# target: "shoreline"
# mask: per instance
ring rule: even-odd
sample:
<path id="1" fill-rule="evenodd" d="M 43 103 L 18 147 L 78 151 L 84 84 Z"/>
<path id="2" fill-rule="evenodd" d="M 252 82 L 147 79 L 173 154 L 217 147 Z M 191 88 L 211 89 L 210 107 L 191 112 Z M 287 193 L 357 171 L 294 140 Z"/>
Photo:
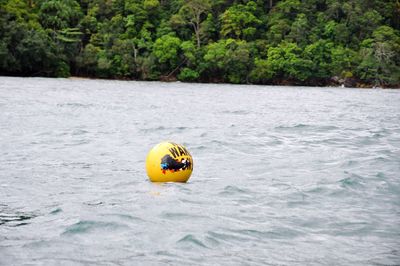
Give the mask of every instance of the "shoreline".
<path id="1" fill-rule="evenodd" d="M 309 87 L 332 88 L 345 88 L 368 89 L 387 89 L 400 90 L 400 84 L 396 86 L 375 86 L 371 84 L 358 82 L 354 83 L 353 82 L 350 84 L 355 86 L 347 86 L 343 83 L 327 82 L 325 84 L 307 83 L 303 83 L 303 84 L 286 80 L 280 80 L 275 82 L 269 83 L 231 83 L 219 81 L 202 81 L 194 82 L 180 81 L 175 78 L 166 80 L 165 79 L 153 80 L 128 79 L 126 78 L 103 78 L 99 77 L 79 76 L 59 77 L 37 76 L 22 76 L 0 75 L 0 77 L 29 78 L 46 78 L 57 79 L 80 80 L 98 80 L 121 81 L 127 81 L 148 82 L 152 82 L 173 83 L 175 82 L 191 84 L 220 84 L 229 85 L 270 86 L 280 86 L 284 87 L 288 86 L 303 87 Z"/>

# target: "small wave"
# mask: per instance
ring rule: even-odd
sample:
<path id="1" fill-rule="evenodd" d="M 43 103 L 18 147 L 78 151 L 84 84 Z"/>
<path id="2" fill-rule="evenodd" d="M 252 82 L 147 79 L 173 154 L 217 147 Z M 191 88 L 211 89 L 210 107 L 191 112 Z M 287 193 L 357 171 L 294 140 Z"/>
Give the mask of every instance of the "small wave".
<path id="1" fill-rule="evenodd" d="M 135 221 L 144 222 L 144 220 L 142 218 L 135 216 L 127 214 L 113 213 L 109 213 L 111 214 L 104 214 L 101 216 L 106 217 L 112 217 L 110 218 L 116 217 L 118 219 L 129 221 Z"/>
<path id="2" fill-rule="evenodd" d="M 250 114 L 250 112 L 246 110 L 235 110 L 233 111 L 229 110 L 225 110 L 227 111 L 223 111 L 220 113 L 226 114 L 241 115 L 246 115 Z"/>
<path id="3" fill-rule="evenodd" d="M 317 187 L 312 188 L 305 191 L 305 193 L 314 194 L 324 194 L 329 191 L 326 187 L 321 186 L 317 186 Z"/>
<path id="4" fill-rule="evenodd" d="M 121 228 L 119 227 L 124 227 L 126 226 L 113 222 L 107 222 L 97 221 L 83 220 L 85 221 L 80 221 L 72 225 L 67 227 L 67 229 L 61 234 L 64 235 L 72 235 L 86 233 L 90 232 L 96 229 L 103 228 L 112 229 L 110 230 Z"/>
<path id="5" fill-rule="evenodd" d="M 341 129 L 339 127 L 335 126 L 331 126 L 327 125 L 329 126 L 321 126 L 317 127 L 322 131 L 326 131 L 335 130 Z"/>
<path id="6" fill-rule="evenodd" d="M 283 125 L 275 127 L 275 129 L 280 130 L 305 130 L 312 129 L 317 132 L 323 132 L 335 130 L 339 129 L 338 127 L 330 125 L 324 125 L 318 126 L 320 125 L 314 125 L 304 124 L 300 123 L 292 126 L 283 126 Z"/>
<path id="7" fill-rule="evenodd" d="M 380 138 L 385 137 L 385 135 L 381 133 L 375 133 L 371 136 L 373 136 L 373 138 Z"/>
<path id="8" fill-rule="evenodd" d="M 287 206 L 290 207 L 303 206 L 309 204 L 310 204 L 307 200 L 308 197 L 306 193 L 299 191 L 297 191 L 292 193 L 287 196 Z"/>
<path id="9" fill-rule="evenodd" d="M 204 132 L 200 134 L 200 137 L 206 137 L 208 134 L 205 132 Z"/>
<path id="10" fill-rule="evenodd" d="M 282 183 L 278 182 L 280 183 L 274 183 L 271 185 L 271 189 L 272 187 L 280 190 L 281 191 L 288 190 L 292 189 L 292 185 L 286 183 Z"/>
<path id="11" fill-rule="evenodd" d="M 48 214 L 50 214 L 54 215 L 59 213 L 63 211 L 62 210 L 61 208 L 57 208 L 53 210 Z"/>
<path id="12" fill-rule="evenodd" d="M 215 238 L 210 236 L 206 236 L 205 238 L 206 242 L 209 247 L 215 247 L 219 245 L 221 243 Z"/>
<path id="13" fill-rule="evenodd" d="M 357 189 L 364 188 L 364 181 L 362 177 L 358 175 L 354 174 L 350 174 L 352 175 L 349 177 L 344 178 L 338 181 L 343 188 L 348 188 Z"/>
<path id="14" fill-rule="evenodd" d="M 84 202 L 83 204 L 90 206 L 95 206 L 104 205 L 104 202 L 102 201 L 92 201 L 88 202 Z"/>
<path id="15" fill-rule="evenodd" d="M 218 194 L 223 195 L 232 195 L 241 194 L 245 194 L 247 195 L 252 193 L 249 190 L 243 189 L 242 189 L 236 186 L 228 185 Z"/>
<path id="16" fill-rule="evenodd" d="M 376 175 L 376 177 L 380 178 L 378 179 L 382 179 L 386 178 L 386 177 L 385 173 L 381 172 L 378 172 Z"/>
<path id="17" fill-rule="evenodd" d="M 240 235 L 244 235 L 249 237 L 259 239 L 263 239 L 265 237 L 266 233 L 258 230 L 252 229 L 242 229 L 238 230 L 234 230 L 232 231 Z"/>
<path id="18" fill-rule="evenodd" d="M 220 140 L 214 140 L 210 141 L 210 144 L 215 145 L 224 146 L 228 144 L 227 142 Z"/>
<path id="19" fill-rule="evenodd" d="M 81 162 L 65 162 L 61 164 L 64 167 L 68 167 L 74 169 L 87 169 L 91 168 L 93 164 L 89 163 Z"/>
<path id="20" fill-rule="evenodd" d="M 216 240 L 214 241 L 231 243 L 236 242 L 242 243 L 244 242 L 257 241 L 264 242 L 269 240 L 267 239 L 292 239 L 301 235 L 300 231 L 295 230 L 285 227 L 274 227 L 267 231 L 263 231 L 249 228 L 243 229 L 228 229 L 227 232 L 217 232 L 209 231 L 207 234 Z"/>
<path id="21" fill-rule="evenodd" d="M 63 103 L 61 104 L 57 104 L 57 107 L 65 107 L 82 108 L 87 108 L 95 106 L 92 104 L 75 103 Z"/>
<path id="22" fill-rule="evenodd" d="M 345 165 L 345 166 L 350 167 L 351 166 L 355 166 L 359 165 L 359 162 L 354 160 L 350 160 L 346 162 Z"/>
<path id="23" fill-rule="evenodd" d="M 237 241 L 242 242 L 247 240 L 248 239 L 244 237 L 236 234 L 228 233 L 215 232 L 213 231 L 208 231 L 207 233 L 209 237 L 213 238 L 215 241 L 222 242 L 228 242 Z"/>
<path id="24" fill-rule="evenodd" d="M 191 219 L 207 218 L 208 217 L 189 213 L 169 212 L 164 212 L 163 214 L 162 212 L 162 217 L 165 218 L 174 220 Z"/>
<path id="25" fill-rule="evenodd" d="M 85 130 L 79 129 L 72 131 L 71 135 L 75 136 L 82 135 L 89 133 L 90 132 Z"/>
<path id="26" fill-rule="evenodd" d="M 75 141 L 71 143 L 65 143 L 64 146 L 66 147 L 77 146 L 81 145 L 88 144 L 92 141 L 90 140 L 78 140 L 76 141 Z"/>
<path id="27" fill-rule="evenodd" d="M 203 242 L 198 239 L 193 235 L 191 234 L 189 234 L 185 236 L 176 242 L 179 244 L 188 245 L 192 245 L 197 247 L 208 248 Z"/>
<path id="28" fill-rule="evenodd" d="M 310 128 L 311 126 L 312 125 L 302 124 L 297 124 L 293 126 L 281 126 L 283 125 L 275 127 L 275 129 L 282 130 L 300 129 L 306 128 Z"/>
<path id="29" fill-rule="evenodd" d="M 26 213 L 8 213 L 0 212 L 0 226 L 3 225 L 12 227 L 16 227 L 26 225 L 28 225 L 30 220 L 36 217 L 35 215 Z"/>
<path id="30" fill-rule="evenodd" d="M 332 234 L 340 236 L 349 236 L 360 235 L 369 234 L 373 233 L 375 225 L 372 223 L 368 221 L 355 221 L 349 222 L 345 221 L 347 222 L 335 222 L 334 224 L 334 228 L 328 229 Z"/>
<path id="31" fill-rule="evenodd" d="M 154 133 L 159 131 L 163 131 L 167 130 L 167 128 L 163 126 L 159 126 L 155 127 L 143 128 L 139 129 L 139 132 L 146 134 L 150 133 Z"/>
<path id="32" fill-rule="evenodd" d="M 192 127 L 179 126 L 173 127 L 157 126 L 159 127 L 155 127 L 143 128 L 139 129 L 139 132 L 147 134 L 150 133 L 156 133 L 159 131 L 165 131 L 169 134 L 174 133 L 181 133 L 188 130 L 193 129 Z"/>
<path id="33" fill-rule="evenodd" d="M 193 146 L 192 145 L 191 150 L 205 150 L 208 148 L 204 145 L 200 145 L 198 146 Z"/>
<path id="34" fill-rule="evenodd" d="M 272 239 L 291 239 L 301 235 L 301 232 L 296 230 L 285 227 L 274 227 L 267 231 L 262 231 L 253 229 L 249 229 L 231 230 L 233 232 L 240 235 L 246 236 L 249 240 L 254 238 L 259 240 Z"/>

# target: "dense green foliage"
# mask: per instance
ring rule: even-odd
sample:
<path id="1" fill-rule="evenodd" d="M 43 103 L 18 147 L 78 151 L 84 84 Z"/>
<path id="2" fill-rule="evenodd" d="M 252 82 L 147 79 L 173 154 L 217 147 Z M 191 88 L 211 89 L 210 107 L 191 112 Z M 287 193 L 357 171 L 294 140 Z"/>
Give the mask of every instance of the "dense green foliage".
<path id="1" fill-rule="evenodd" d="M 400 0 L 392 0 L 199 0 L 0 0 L 0 74 L 9 75 L 66 77 L 70 75 L 92 77 L 155 80 L 170 80 L 218 82 L 275 84 L 324 84 L 348 82 L 360 86 L 364 84 L 384 86 L 399 86 L 400 80 Z"/>

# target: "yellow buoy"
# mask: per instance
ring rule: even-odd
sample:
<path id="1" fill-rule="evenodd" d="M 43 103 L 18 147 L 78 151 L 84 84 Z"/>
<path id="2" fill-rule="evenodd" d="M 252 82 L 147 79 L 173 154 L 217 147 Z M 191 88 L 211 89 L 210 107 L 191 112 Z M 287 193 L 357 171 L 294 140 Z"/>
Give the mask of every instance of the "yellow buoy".
<path id="1" fill-rule="evenodd" d="M 148 154 L 146 160 L 146 168 L 147 174 L 152 182 L 186 182 L 190 177 L 193 170 L 193 160 L 191 155 L 184 146 L 171 142 L 162 142 L 153 147 Z"/>

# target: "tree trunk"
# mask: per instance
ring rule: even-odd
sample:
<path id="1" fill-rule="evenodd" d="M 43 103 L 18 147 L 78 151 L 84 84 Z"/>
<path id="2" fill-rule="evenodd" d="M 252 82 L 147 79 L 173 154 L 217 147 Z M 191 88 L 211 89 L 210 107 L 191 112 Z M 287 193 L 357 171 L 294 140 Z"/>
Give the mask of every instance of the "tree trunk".
<path id="1" fill-rule="evenodd" d="M 196 15 L 195 30 L 196 37 L 197 41 L 197 48 L 200 48 L 201 43 L 200 42 L 200 13 L 199 11 Z"/>
<path id="2" fill-rule="evenodd" d="M 200 32 L 199 25 L 194 22 L 195 23 L 191 23 L 193 27 L 195 34 L 197 44 L 197 48 L 200 48 L 201 44 L 200 39 Z"/>
<path id="3" fill-rule="evenodd" d="M 197 42 L 197 48 L 200 48 L 201 43 L 200 42 L 200 33 L 198 27 L 195 31 Z"/>
<path id="4" fill-rule="evenodd" d="M 137 62 L 137 56 L 138 50 L 135 46 L 134 49 L 134 59 L 135 65 Z"/>

